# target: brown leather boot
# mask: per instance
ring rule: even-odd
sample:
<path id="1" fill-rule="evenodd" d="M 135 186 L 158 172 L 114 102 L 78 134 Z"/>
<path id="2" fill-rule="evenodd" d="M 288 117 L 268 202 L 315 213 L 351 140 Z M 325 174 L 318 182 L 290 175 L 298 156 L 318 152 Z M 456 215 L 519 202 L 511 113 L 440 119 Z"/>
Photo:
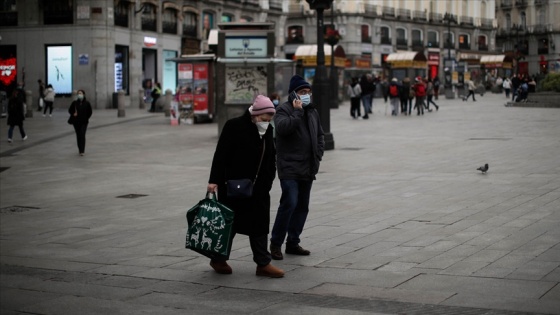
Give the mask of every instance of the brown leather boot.
<path id="1" fill-rule="evenodd" d="M 210 264 L 210 266 L 214 269 L 216 273 L 221 274 L 232 274 L 232 268 L 224 261 L 211 261 Z"/>
<path id="2" fill-rule="evenodd" d="M 256 271 L 256 275 L 259 276 L 263 276 L 273 278 L 280 278 L 284 276 L 284 271 L 276 267 L 275 267 L 269 263 L 268 265 L 264 266 L 257 266 Z"/>

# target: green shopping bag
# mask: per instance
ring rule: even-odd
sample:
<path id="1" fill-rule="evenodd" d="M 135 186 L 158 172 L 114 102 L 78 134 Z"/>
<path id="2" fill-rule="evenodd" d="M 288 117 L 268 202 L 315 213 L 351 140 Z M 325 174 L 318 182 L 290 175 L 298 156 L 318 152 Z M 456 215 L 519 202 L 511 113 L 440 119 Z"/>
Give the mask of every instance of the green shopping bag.
<path id="1" fill-rule="evenodd" d="M 215 194 L 207 194 L 206 198 L 198 202 L 195 206 L 188 210 L 186 215 L 188 226 L 186 236 L 186 248 L 190 249 L 212 259 L 220 258 L 221 259 L 229 259 L 231 248 L 233 228 L 234 211 L 217 201 Z"/>

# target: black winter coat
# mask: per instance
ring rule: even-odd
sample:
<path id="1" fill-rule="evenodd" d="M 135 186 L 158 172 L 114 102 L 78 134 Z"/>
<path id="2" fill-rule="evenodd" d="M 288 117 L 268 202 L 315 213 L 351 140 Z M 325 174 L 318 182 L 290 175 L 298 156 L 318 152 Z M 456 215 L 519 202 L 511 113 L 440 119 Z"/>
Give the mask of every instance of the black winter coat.
<path id="1" fill-rule="evenodd" d="M 218 200 L 234 211 L 234 232 L 247 235 L 259 236 L 268 234 L 270 222 L 270 192 L 276 172 L 275 153 L 276 155 L 273 139 L 273 127 L 270 125 L 262 139 L 259 135 L 257 127 L 251 120 L 251 116 L 248 110 L 242 116 L 228 120 L 222 130 L 214 155 L 210 174 L 209 183 L 218 184 Z M 252 197 L 245 199 L 228 198 L 226 182 L 229 179 L 249 179 L 254 180 L 262 154 L 263 144 L 265 145 L 265 151 L 259 173 L 253 189 Z"/>
<path id="2" fill-rule="evenodd" d="M 73 101 L 71 105 L 68 110 L 68 111 L 72 116 L 77 109 L 77 117 L 75 125 L 76 124 L 87 124 L 89 123 L 89 119 L 92 115 L 92 108 L 90 103 L 84 98 L 82 101 L 78 100 Z"/>
<path id="3" fill-rule="evenodd" d="M 324 132 L 321 125 L 318 112 L 311 104 L 301 110 L 294 109 L 290 95 L 288 102 L 278 105 L 274 118 L 276 133 L 277 163 L 279 179 L 314 180 L 317 173 L 323 156 L 325 143 L 324 136 Z"/>
<path id="4" fill-rule="evenodd" d="M 23 102 L 22 102 L 20 98 L 16 97 L 12 97 L 9 101 L 8 106 L 8 114 L 7 125 L 11 126 L 13 125 L 14 126 L 22 124 L 25 119 Z"/>

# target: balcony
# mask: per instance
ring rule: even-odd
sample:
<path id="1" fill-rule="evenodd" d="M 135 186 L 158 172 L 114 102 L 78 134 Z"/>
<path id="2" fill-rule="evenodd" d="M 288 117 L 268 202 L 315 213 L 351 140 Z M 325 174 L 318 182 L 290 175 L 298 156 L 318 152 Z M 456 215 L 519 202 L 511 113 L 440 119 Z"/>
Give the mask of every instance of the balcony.
<path id="1" fill-rule="evenodd" d="M 453 43 L 446 43 L 448 42 L 445 43 L 443 48 L 448 49 L 455 49 L 455 44 Z"/>
<path id="2" fill-rule="evenodd" d="M 383 6 L 382 8 L 382 12 L 383 16 L 391 17 L 395 17 L 395 11 L 394 7 Z"/>
<path id="3" fill-rule="evenodd" d="M 518 8 L 523 9 L 521 8 L 526 8 L 528 5 L 527 0 L 515 0 L 515 6 Z"/>
<path id="4" fill-rule="evenodd" d="M 512 3 L 513 0 L 503 0 L 501 4 L 501 8 L 504 10 L 511 10 L 513 6 Z"/>
<path id="5" fill-rule="evenodd" d="M 397 17 L 403 19 L 410 19 L 410 10 L 408 9 L 398 9 L 397 13 Z"/>
<path id="6" fill-rule="evenodd" d="M 429 18 L 430 22 L 442 22 L 443 18 L 443 15 L 440 13 L 436 13 L 432 12 L 429 14 Z"/>
<path id="7" fill-rule="evenodd" d="M 427 13 L 424 11 L 413 11 L 413 20 L 420 21 L 426 21 L 427 19 Z"/>
<path id="8" fill-rule="evenodd" d="M 469 50 L 471 49 L 470 44 L 471 43 L 460 43 L 459 45 L 459 49 L 462 50 Z"/>
<path id="9" fill-rule="evenodd" d="M 478 50 L 481 51 L 488 51 L 488 45 L 486 44 L 479 44 L 478 46 Z"/>
<path id="10" fill-rule="evenodd" d="M 397 49 L 400 49 L 404 50 L 408 49 L 408 43 L 406 38 L 398 38 L 397 37 L 396 42 Z"/>
<path id="11" fill-rule="evenodd" d="M 142 17 L 142 22 L 141 20 L 142 26 L 142 30 L 145 31 L 151 31 L 156 32 L 157 30 L 156 18 L 146 18 Z"/>
<path id="12" fill-rule="evenodd" d="M 381 44 L 390 45 L 392 44 L 391 39 L 390 37 L 381 37 Z"/>
<path id="13" fill-rule="evenodd" d="M 0 12 L 0 26 L 17 26 L 18 24 L 18 14 L 17 10 L 12 12 Z"/>
<path id="14" fill-rule="evenodd" d="M 419 39 L 413 39 L 412 42 L 412 50 L 415 51 L 423 51 L 424 49 L 424 44 L 423 40 Z"/>
<path id="15" fill-rule="evenodd" d="M 534 34 L 545 34 L 549 33 L 550 25 L 551 24 L 536 24 L 538 25 L 533 25 L 528 27 L 529 30 L 533 30 L 529 32 L 531 33 Z"/>
<path id="16" fill-rule="evenodd" d="M 440 46 L 440 45 L 439 41 L 428 41 L 427 45 L 425 46 L 432 48 L 439 48 Z"/>
<path id="17" fill-rule="evenodd" d="M 541 47 L 543 48 L 538 48 L 538 54 L 540 55 L 544 54 L 548 54 L 549 52 L 549 48 L 547 47 Z"/>
<path id="18" fill-rule="evenodd" d="M 186 36 L 196 38 L 197 36 L 197 30 L 196 25 L 183 25 L 183 36 Z"/>
<path id="19" fill-rule="evenodd" d="M 376 16 L 377 14 L 377 9 L 376 5 L 368 4 L 364 4 L 365 14 L 369 16 Z"/>
<path id="20" fill-rule="evenodd" d="M 534 2 L 536 6 L 539 6 L 548 4 L 548 0 L 535 0 L 535 2 Z"/>
<path id="21" fill-rule="evenodd" d="M 459 19 L 459 23 L 460 25 L 464 25 L 473 26 L 474 25 L 473 18 L 474 17 L 466 16 L 460 16 Z"/>
<path id="22" fill-rule="evenodd" d="M 163 21 L 162 24 L 162 29 L 163 33 L 172 34 L 177 34 L 177 24 L 176 22 L 168 21 Z"/>
<path id="23" fill-rule="evenodd" d="M 481 18 L 481 27 L 484 28 L 493 28 L 493 19 L 483 18 Z"/>

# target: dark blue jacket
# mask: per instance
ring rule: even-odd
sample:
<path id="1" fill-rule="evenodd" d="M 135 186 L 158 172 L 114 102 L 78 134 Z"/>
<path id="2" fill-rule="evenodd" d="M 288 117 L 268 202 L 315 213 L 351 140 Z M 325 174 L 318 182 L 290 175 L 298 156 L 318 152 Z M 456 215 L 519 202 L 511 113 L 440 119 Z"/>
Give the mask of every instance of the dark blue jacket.
<path id="1" fill-rule="evenodd" d="M 324 132 L 321 125 L 318 111 L 311 104 L 303 108 L 303 110 L 297 110 L 293 108 L 291 96 L 288 101 L 278 106 L 274 118 L 276 134 L 277 167 L 279 179 L 314 180 L 317 173 L 323 156 L 325 143 L 324 138 Z"/>

